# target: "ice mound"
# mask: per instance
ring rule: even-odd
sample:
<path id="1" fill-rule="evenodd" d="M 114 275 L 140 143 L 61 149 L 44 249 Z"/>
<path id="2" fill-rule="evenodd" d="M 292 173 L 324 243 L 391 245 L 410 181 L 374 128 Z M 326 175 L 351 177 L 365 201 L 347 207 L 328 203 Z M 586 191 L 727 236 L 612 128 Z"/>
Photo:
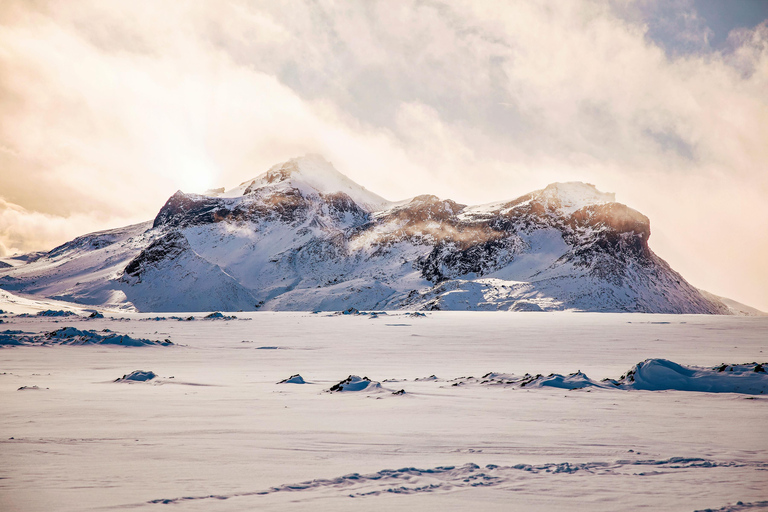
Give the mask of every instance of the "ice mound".
<path id="1" fill-rule="evenodd" d="M 532 375 L 528 373 L 522 376 L 512 374 L 491 372 L 484 375 L 479 379 L 472 377 L 462 377 L 451 381 L 453 386 L 459 386 L 467 384 L 494 385 L 499 386 L 524 388 L 528 389 L 532 388 L 553 387 L 563 389 L 579 389 L 592 386 L 599 387 L 606 387 L 606 385 L 589 379 L 586 375 L 579 371 L 565 376 L 553 373 L 546 376 L 540 374 Z"/>
<path id="2" fill-rule="evenodd" d="M 377 318 L 388 314 L 384 311 L 361 311 L 354 307 L 350 307 L 345 310 L 341 311 L 336 311 L 330 314 L 337 316 L 368 316 L 371 318 Z M 318 313 L 321 311 L 313 311 L 313 313 Z"/>
<path id="3" fill-rule="evenodd" d="M 169 340 L 159 341 L 137 338 L 133 338 L 127 335 L 122 335 L 109 331 L 100 333 L 93 330 L 80 330 L 73 327 L 64 327 L 46 334 L 45 338 L 54 344 L 73 345 L 86 345 L 90 344 L 109 345 L 137 346 L 156 345 L 173 345 Z"/>
<path id="4" fill-rule="evenodd" d="M 576 474 L 612 477 L 626 473 L 643 475 L 645 470 L 671 475 L 693 474 L 692 478 L 702 478 L 714 468 L 731 468 L 734 462 L 722 462 L 700 458 L 671 457 L 667 459 L 648 459 L 644 460 L 626 459 L 609 462 L 601 461 L 564 462 L 506 465 L 489 464 L 482 466 L 470 462 L 459 466 L 409 467 L 382 470 L 370 473 L 353 473 L 327 478 L 319 478 L 274 486 L 267 489 L 245 493 L 192 495 L 154 499 L 146 503 L 182 505 L 192 501 L 206 500 L 211 502 L 241 496 L 253 495 L 264 496 L 277 493 L 315 493 L 316 498 L 332 496 L 345 497 L 362 497 L 423 494 L 432 496 L 440 492 L 453 492 L 484 487 L 495 487 L 503 493 L 513 492 L 520 489 L 521 483 L 530 476 L 535 475 L 537 480 L 552 479 L 547 485 L 557 486 L 563 475 Z M 745 510 L 754 506 L 763 507 L 768 503 L 763 501 L 723 508 L 711 512 Z M 755 470 L 763 469 L 762 463 L 748 465 Z M 426 508 L 409 507 L 418 510 Z M 204 505 L 196 508 L 206 509 Z"/>
<path id="5" fill-rule="evenodd" d="M 157 378 L 157 376 L 154 372 L 150 371 L 136 370 L 119 378 L 113 382 L 146 382 L 151 380 Z"/>
<path id="6" fill-rule="evenodd" d="M 558 374 L 551 374 L 545 377 L 538 375 L 521 383 L 521 387 L 533 388 L 550 387 L 573 390 L 588 387 L 600 387 L 601 384 L 587 377 L 584 373 L 579 371 L 565 376 Z"/>
<path id="7" fill-rule="evenodd" d="M 303 384 L 307 383 L 305 381 L 300 374 L 295 374 L 286 379 L 284 379 L 278 382 L 278 384 Z"/>
<path id="8" fill-rule="evenodd" d="M 230 316 L 224 315 L 224 314 L 218 311 L 205 315 L 204 319 L 213 320 L 232 320 L 238 318 L 234 315 Z"/>
<path id="9" fill-rule="evenodd" d="M 71 311 L 57 310 L 46 310 L 38 312 L 36 316 L 49 317 L 62 317 L 75 316 L 75 313 Z"/>
<path id="10" fill-rule="evenodd" d="M 375 381 L 371 381 L 368 377 L 360 377 L 355 375 L 351 375 L 346 379 L 345 379 L 331 387 L 328 391 L 333 392 L 348 392 L 371 391 L 379 391 L 383 389 L 380 383 Z"/>
<path id="11" fill-rule="evenodd" d="M 672 390 L 721 393 L 763 394 L 768 392 L 768 377 L 763 364 L 754 363 L 740 364 L 726 364 L 713 368 L 686 367 L 665 359 L 648 359 L 636 365 L 625 375 L 613 384 L 628 389 L 651 390 Z"/>
<path id="12" fill-rule="evenodd" d="M 521 377 L 513 374 L 490 372 L 484 375 L 479 379 L 473 376 L 450 379 L 451 386 L 457 387 L 468 384 L 493 385 L 518 385 L 528 379 L 533 379 L 534 377 L 527 373 Z M 418 380 L 431 380 L 435 381 L 439 380 L 434 375 L 428 378 L 415 379 Z M 541 375 L 536 376 L 540 377 Z"/>
<path id="13" fill-rule="evenodd" d="M 567 182 L 565 183 L 552 183 L 538 193 L 542 201 L 549 206 L 556 208 L 568 216 L 577 210 L 586 206 L 615 202 L 615 193 L 604 193 L 600 191 L 592 184 L 580 182 Z"/>
<path id="14" fill-rule="evenodd" d="M 591 379 L 585 374 L 579 371 L 567 375 L 551 374 L 547 376 L 526 374 L 522 376 L 512 374 L 489 372 L 479 379 L 474 377 L 462 377 L 450 380 L 451 386 L 478 385 L 511 387 L 525 389 L 550 387 L 572 390 L 586 388 L 616 389 L 657 391 L 666 390 L 718 393 L 768 394 L 768 373 L 765 368 L 768 363 L 725 364 L 712 368 L 685 366 L 663 359 L 648 359 L 637 364 L 628 372 L 617 380 L 605 379 L 599 382 Z"/>
<path id="15" fill-rule="evenodd" d="M 33 340 L 32 334 L 19 330 L 7 330 L 0 332 L 0 346 L 13 346 L 30 344 Z"/>
<path id="16" fill-rule="evenodd" d="M 171 341 L 167 339 L 162 341 L 143 339 L 115 333 L 107 329 L 98 332 L 94 330 L 82 330 L 72 327 L 63 327 L 54 331 L 36 334 L 19 331 L 6 330 L 0 333 L 0 346 L 9 345 L 23 345 L 27 346 L 42 345 L 110 345 L 133 346 L 150 346 L 154 345 L 165 346 L 174 345 Z"/>

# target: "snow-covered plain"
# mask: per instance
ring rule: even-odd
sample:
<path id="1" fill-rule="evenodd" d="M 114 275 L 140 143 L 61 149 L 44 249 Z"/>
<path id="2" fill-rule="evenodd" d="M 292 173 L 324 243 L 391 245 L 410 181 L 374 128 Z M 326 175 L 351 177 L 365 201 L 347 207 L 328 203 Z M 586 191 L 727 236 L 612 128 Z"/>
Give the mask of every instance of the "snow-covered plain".
<path id="1" fill-rule="evenodd" d="M 6 346 L 0 349 L 0 511 L 168 510 L 232 511 L 249 510 L 527 510 L 740 510 L 768 508 L 768 395 L 591 387 L 576 390 L 484 384 L 482 377 L 490 372 L 515 375 L 581 372 L 594 382 L 618 378 L 647 358 L 662 358 L 686 366 L 698 366 L 708 380 L 720 363 L 768 362 L 768 317 L 575 313 L 437 312 L 425 314 L 335 315 L 327 313 L 227 313 L 237 319 L 177 320 L 168 315 L 105 312 L 105 318 L 88 319 L 73 307 L 80 317 L 0 315 L 0 329 L 39 335 L 67 327 L 96 332 L 107 330 L 136 339 L 171 340 L 173 345 L 123 346 L 98 344 Z M 352 375 L 362 391 L 327 392 Z M 35 311 L 19 300 L 9 306 L 14 313 Z"/>

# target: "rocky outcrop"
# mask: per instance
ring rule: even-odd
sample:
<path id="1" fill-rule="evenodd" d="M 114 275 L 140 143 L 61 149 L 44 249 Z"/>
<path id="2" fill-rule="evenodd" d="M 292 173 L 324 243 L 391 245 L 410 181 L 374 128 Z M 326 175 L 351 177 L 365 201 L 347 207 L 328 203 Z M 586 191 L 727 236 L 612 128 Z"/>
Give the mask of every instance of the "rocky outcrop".
<path id="1" fill-rule="evenodd" d="M 189 243 L 182 233 L 176 231 L 172 231 L 164 236 L 154 241 L 128 264 L 125 268 L 124 272 L 123 281 L 128 282 L 137 283 L 141 281 L 141 275 L 149 269 L 156 268 L 165 262 L 174 261 L 190 249 Z"/>

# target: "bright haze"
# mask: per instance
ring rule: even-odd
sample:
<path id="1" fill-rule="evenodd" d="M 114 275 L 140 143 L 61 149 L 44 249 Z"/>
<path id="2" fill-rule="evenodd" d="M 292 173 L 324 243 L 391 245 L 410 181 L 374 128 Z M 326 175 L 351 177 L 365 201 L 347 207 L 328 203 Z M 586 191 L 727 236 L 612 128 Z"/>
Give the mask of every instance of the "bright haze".
<path id="1" fill-rule="evenodd" d="M 80 1 L 57 2 L 4 0 L 0 6 L 0 255 L 46 249 L 84 233 L 151 219 L 174 191 L 201 192 L 210 187 L 232 187 L 282 161 L 308 153 L 321 153 L 348 177 L 390 200 L 428 193 L 470 204 L 514 198 L 558 180 L 589 182 L 651 218 L 651 247 L 694 285 L 768 311 L 768 13 L 768 3 L 748 0 L 507 2 L 457 1 L 272 2 Z"/>

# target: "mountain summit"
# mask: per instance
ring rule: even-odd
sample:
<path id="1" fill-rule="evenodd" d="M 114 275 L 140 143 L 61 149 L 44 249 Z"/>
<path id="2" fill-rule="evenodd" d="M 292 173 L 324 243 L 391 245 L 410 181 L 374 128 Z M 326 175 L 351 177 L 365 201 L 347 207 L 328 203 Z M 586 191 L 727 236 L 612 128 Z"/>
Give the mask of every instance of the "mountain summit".
<path id="1" fill-rule="evenodd" d="M 390 203 L 383 198 L 365 189 L 335 169 L 332 164 L 319 155 L 306 155 L 274 166 L 256 178 L 242 183 L 237 187 L 226 192 L 221 196 L 228 197 L 235 197 L 247 194 L 270 187 L 277 189 L 291 188 L 299 191 L 306 197 L 313 195 L 327 195 L 343 193 L 348 196 L 360 206 L 371 212 L 383 208 Z"/>
<path id="2" fill-rule="evenodd" d="M 536 193 L 537 200 L 550 207 L 558 208 L 561 214 L 566 215 L 570 215 L 575 211 L 587 206 L 615 202 L 615 193 L 602 193 L 592 184 L 577 182 L 569 182 L 565 183 L 554 183 L 549 185 L 544 189 Z"/>
<path id="3" fill-rule="evenodd" d="M 1 288 L 88 304 L 137 309 L 141 311 L 266 310 L 311 310 L 380 309 L 549 311 L 558 310 L 728 314 L 730 310 L 720 299 L 695 289 L 649 249 L 650 225 L 648 218 L 588 183 L 556 183 L 510 201 L 472 207 L 428 194 L 392 203 L 350 180 L 320 156 L 306 156 L 275 165 L 266 172 L 227 191 L 219 189 L 203 195 L 178 192 L 171 196 L 152 222 L 78 237 L 25 265 L 0 270 Z"/>

